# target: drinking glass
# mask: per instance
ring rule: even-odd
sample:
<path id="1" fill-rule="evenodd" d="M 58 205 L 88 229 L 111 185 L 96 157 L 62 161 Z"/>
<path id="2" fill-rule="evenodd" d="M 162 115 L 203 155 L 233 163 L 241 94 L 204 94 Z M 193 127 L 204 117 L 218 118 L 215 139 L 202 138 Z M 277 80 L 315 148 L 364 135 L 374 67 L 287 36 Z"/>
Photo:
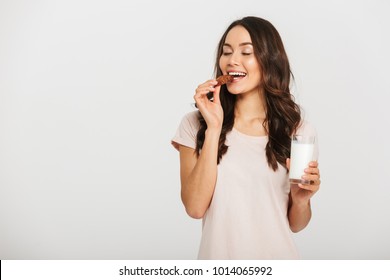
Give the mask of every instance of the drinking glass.
<path id="1" fill-rule="evenodd" d="M 312 182 L 309 180 L 305 180 L 300 177 L 305 174 L 304 170 L 308 167 L 309 162 L 313 160 L 314 152 L 315 137 L 313 136 L 297 135 L 293 135 L 291 143 L 291 151 L 290 162 L 289 179 L 290 183 L 295 184 L 309 184 Z"/>

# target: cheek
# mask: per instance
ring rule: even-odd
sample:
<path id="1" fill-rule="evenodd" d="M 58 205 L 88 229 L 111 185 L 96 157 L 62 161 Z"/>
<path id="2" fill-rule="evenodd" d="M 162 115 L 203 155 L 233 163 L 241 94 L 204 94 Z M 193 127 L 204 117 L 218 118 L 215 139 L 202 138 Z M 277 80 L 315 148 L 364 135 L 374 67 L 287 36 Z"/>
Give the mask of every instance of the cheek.
<path id="1" fill-rule="evenodd" d="M 221 56 L 219 60 L 219 67 L 222 69 L 225 64 L 225 61 L 222 56 Z"/>
<path id="2" fill-rule="evenodd" d="M 250 59 L 246 61 L 247 68 L 254 72 L 260 72 L 260 68 L 258 63 L 256 59 Z"/>
<path id="3" fill-rule="evenodd" d="M 262 72 L 260 67 L 257 61 L 253 61 L 248 64 L 247 65 L 248 68 L 246 69 L 252 74 L 251 77 L 253 77 L 255 79 L 260 81 L 261 80 Z"/>

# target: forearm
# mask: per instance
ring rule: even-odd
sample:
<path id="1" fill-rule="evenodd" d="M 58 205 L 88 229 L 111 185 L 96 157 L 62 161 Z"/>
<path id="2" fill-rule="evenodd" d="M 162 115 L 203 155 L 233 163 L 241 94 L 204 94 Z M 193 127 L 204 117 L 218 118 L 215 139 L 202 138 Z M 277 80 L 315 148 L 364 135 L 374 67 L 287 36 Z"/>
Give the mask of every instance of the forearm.
<path id="1" fill-rule="evenodd" d="M 181 192 L 182 200 L 188 214 L 194 218 L 202 218 L 207 209 L 208 208 L 213 195 L 217 176 L 217 166 L 218 146 L 220 131 L 218 130 L 206 130 L 205 140 L 200 154 L 195 166 L 189 176 L 182 181 L 182 190 Z"/>
<path id="2" fill-rule="evenodd" d="M 292 202 L 289 208 L 288 215 L 289 222 L 290 228 L 293 232 L 298 232 L 305 228 L 308 224 L 311 218 L 312 213 L 310 203 L 310 199 L 307 203 L 299 204 Z"/>

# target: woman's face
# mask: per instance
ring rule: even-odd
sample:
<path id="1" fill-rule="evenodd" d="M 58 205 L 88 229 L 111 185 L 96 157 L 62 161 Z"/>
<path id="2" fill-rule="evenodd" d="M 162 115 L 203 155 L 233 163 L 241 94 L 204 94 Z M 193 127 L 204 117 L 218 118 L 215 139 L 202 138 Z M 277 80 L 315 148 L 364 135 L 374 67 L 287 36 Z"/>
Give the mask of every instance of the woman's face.
<path id="1" fill-rule="evenodd" d="M 250 36 L 247 30 L 241 26 L 236 26 L 229 31 L 223 46 L 223 52 L 218 62 L 223 74 L 233 75 L 235 77 L 233 82 L 227 84 L 227 87 L 230 93 L 235 94 L 254 93 L 258 93 L 261 76 L 261 72 L 259 64 L 254 54 L 254 50 Z"/>

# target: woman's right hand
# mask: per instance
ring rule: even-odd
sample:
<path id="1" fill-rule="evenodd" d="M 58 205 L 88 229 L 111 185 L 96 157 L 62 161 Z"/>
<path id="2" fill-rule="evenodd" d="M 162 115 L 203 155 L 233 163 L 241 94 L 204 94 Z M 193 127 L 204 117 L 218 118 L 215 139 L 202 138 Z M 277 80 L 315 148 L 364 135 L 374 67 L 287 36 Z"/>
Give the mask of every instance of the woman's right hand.
<path id="1" fill-rule="evenodd" d="M 214 78 L 213 80 L 209 80 L 204 83 L 199 85 L 196 90 L 194 97 L 195 102 L 197 107 L 201 113 L 207 124 L 208 129 L 217 129 L 221 130 L 223 121 L 223 109 L 220 102 L 220 86 L 216 86 L 217 82 Z M 209 92 L 213 92 L 213 99 L 212 101 L 208 99 L 207 95 Z"/>

